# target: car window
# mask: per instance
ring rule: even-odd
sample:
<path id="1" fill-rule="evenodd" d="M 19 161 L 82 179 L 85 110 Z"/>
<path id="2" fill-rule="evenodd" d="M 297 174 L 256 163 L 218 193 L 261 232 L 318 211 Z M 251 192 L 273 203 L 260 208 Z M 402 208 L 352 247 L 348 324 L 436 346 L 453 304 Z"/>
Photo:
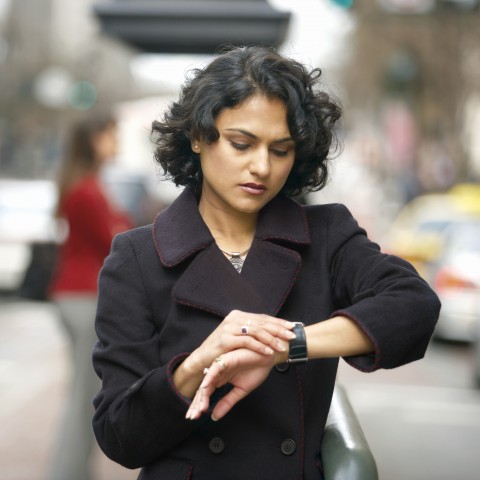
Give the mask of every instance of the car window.
<path id="1" fill-rule="evenodd" d="M 460 223 L 453 226 L 452 227 L 447 238 L 446 247 L 446 252 L 452 252 L 452 251 L 468 253 L 480 253 L 480 223 Z"/>
<path id="2" fill-rule="evenodd" d="M 417 232 L 424 234 L 430 234 L 441 233 L 448 227 L 450 222 L 446 220 L 440 221 L 428 221 L 420 223 L 417 227 Z"/>

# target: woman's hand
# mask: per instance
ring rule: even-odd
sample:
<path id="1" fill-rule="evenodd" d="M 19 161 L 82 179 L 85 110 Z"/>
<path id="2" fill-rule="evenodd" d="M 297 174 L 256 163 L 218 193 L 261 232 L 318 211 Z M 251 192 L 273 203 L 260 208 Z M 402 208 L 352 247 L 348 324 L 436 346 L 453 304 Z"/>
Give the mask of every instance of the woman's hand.
<path id="1" fill-rule="evenodd" d="M 281 340 L 288 341 L 295 337 L 291 331 L 295 324 L 285 320 L 263 314 L 255 314 L 234 310 L 228 314 L 220 324 L 195 352 L 196 355 L 203 358 L 202 367 L 207 367 L 212 363 L 213 359 L 224 353 L 242 348 L 264 355 L 272 355 L 274 351 L 281 352 L 285 351 L 285 345 Z"/>
<path id="2" fill-rule="evenodd" d="M 277 356 L 267 356 L 242 348 L 225 354 L 216 358 L 212 364 L 205 372 L 205 376 L 197 391 L 186 415 L 186 419 L 197 419 L 208 410 L 210 398 L 216 389 L 228 383 L 234 387 L 224 397 L 219 400 L 212 412 L 212 419 L 218 420 L 227 414 L 233 406 L 264 382 L 273 366 L 277 363 Z"/>
<path id="3" fill-rule="evenodd" d="M 260 356 L 268 358 L 274 356 L 275 352 L 285 352 L 288 341 L 295 337 L 291 330 L 295 324 L 285 320 L 263 314 L 255 314 L 234 310 L 228 314 L 220 324 L 205 340 L 197 349 L 190 354 L 174 372 L 173 379 L 176 386 L 180 393 L 188 398 L 193 398 L 203 378 L 204 369 L 210 366 L 216 358 L 228 352 L 241 349 L 246 349 Z"/>

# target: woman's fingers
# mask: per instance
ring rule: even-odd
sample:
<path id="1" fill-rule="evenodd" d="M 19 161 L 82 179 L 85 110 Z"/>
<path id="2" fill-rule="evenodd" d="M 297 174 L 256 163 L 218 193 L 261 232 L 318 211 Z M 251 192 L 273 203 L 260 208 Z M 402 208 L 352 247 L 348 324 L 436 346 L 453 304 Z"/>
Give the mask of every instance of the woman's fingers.
<path id="1" fill-rule="evenodd" d="M 201 415 L 208 410 L 211 396 L 217 388 L 225 384 L 227 382 L 221 378 L 222 374 L 227 370 L 227 366 L 222 357 L 218 356 L 214 361 L 210 367 L 204 370 L 205 376 L 197 391 L 187 412 L 186 419 L 192 420 L 200 418 Z"/>
<path id="2" fill-rule="evenodd" d="M 226 318 L 226 321 L 229 317 L 233 320 L 229 327 L 232 334 L 242 336 L 244 341 L 240 341 L 240 346 L 262 353 L 271 354 L 275 351 L 282 352 L 287 348 L 285 343 L 296 336 L 291 331 L 295 322 L 291 322 L 266 315 L 258 314 L 249 314 L 244 312 L 234 311 Z M 263 345 L 255 343 L 258 342 Z"/>
<path id="3" fill-rule="evenodd" d="M 211 366 L 206 369 L 206 374 L 197 391 L 186 415 L 186 419 L 197 419 L 208 410 L 211 396 L 216 389 L 228 383 L 232 385 L 232 390 L 223 397 L 214 408 L 211 416 L 214 420 L 222 417 L 239 401 L 265 381 L 273 365 L 272 360 L 247 349 L 239 349 L 215 358 Z"/>
<path id="4" fill-rule="evenodd" d="M 223 397 L 219 401 L 215 406 L 212 412 L 211 416 L 212 420 L 217 421 L 224 417 L 238 402 L 247 396 L 249 392 L 245 391 L 237 387 L 235 387 Z"/>
<path id="5" fill-rule="evenodd" d="M 270 324 L 257 325 L 254 320 L 249 327 L 246 333 L 242 333 L 243 336 L 257 341 L 266 347 L 264 349 L 266 353 L 274 353 L 268 349 L 270 349 L 281 352 L 286 350 L 286 343 L 295 337 L 295 334 L 289 330 L 276 325 Z M 251 341 L 247 340 L 245 345 L 247 348 L 251 348 Z"/>
<path id="6" fill-rule="evenodd" d="M 286 320 L 274 317 L 264 314 L 256 314 L 235 310 L 226 316 L 225 321 L 240 325 L 240 333 L 243 334 L 248 333 L 249 328 L 261 327 L 268 328 L 272 334 L 279 335 L 284 335 L 286 330 L 291 330 L 295 324 L 295 322 L 291 322 Z"/>
<path id="7" fill-rule="evenodd" d="M 234 347 L 232 350 L 240 348 L 246 348 L 257 353 L 264 355 L 272 355 L 275 351 L 280 352 L 285 351 L 287 342 L 273 337 L 266 337 L 264 336 L 259 339 L 253 336 L 250 336 L 234 341 Z"/>

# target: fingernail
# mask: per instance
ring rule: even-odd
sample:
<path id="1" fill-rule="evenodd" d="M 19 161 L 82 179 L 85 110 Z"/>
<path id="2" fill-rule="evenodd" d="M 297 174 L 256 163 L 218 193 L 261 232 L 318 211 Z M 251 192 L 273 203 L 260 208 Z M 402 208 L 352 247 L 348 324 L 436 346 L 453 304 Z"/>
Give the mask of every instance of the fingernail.
<path id="1" fill-rule="evenodd" d="M 284 344 L 280 342 L 277 342 L 278 347 L 281 352 L 285 352 L 286 350 L 286 348 Z"/>
<path id="2" fill-rule="evenodd" d="M 266 347 L 265 349 L 265 353 L 270 355 L 274 353 L 274 352 L 270 347 Z"/>
<path id="3" fill-rule="evenodd" d="M 294 332 L 287 330 L 285 332 L 287 337 L 288 337 L 292 339 L 296 338 L 296 334 Z"/>
<path id="4" fill-rule="evenodd" d="M 211 417 L 212 421 L 217 422 L 218 421 L 218 417 L 217 419 L 212 413 Z"/>

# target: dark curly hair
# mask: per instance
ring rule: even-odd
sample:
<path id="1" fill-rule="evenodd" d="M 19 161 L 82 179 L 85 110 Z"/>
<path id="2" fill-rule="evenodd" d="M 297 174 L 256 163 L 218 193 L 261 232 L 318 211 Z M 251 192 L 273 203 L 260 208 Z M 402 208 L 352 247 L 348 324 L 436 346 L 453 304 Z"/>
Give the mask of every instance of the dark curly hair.
<path id="1" fill-rule="evenodd" d="M 195 69 L 182 88 L 179 100 L 173 103 L 166 112 L 162 121 L 154 121 L 152 125 L 152 137 L 156 146 L 154 154 L 155 160 L 163 167 L 164 173 L 178 185 L 200 187 L 202 179 L 199 155 L 191 150 L 191 139 L 200 139 L 212 143 L 219 139 L 219 133 L 215 125 L 215 119 L 223 109 L 238 105 L 253 95 L 258 94 L 280 99 L 286 104 L 288 128 L 295 143 L 295 162 L 281 193 L 292 196 L 308 191 L 319 190 L 325 186 L 328 176 L 327 161 L 333 144 L 337 145 L 334 127 L 342 112 L 338 103 L 332 100 L 331 96 L 318 88 L 321 70 L 316 68 L 309 72 L 301 63 L 283 56 L 270 48 L 255 46 L 226 49 L 204 69 Z"/>

